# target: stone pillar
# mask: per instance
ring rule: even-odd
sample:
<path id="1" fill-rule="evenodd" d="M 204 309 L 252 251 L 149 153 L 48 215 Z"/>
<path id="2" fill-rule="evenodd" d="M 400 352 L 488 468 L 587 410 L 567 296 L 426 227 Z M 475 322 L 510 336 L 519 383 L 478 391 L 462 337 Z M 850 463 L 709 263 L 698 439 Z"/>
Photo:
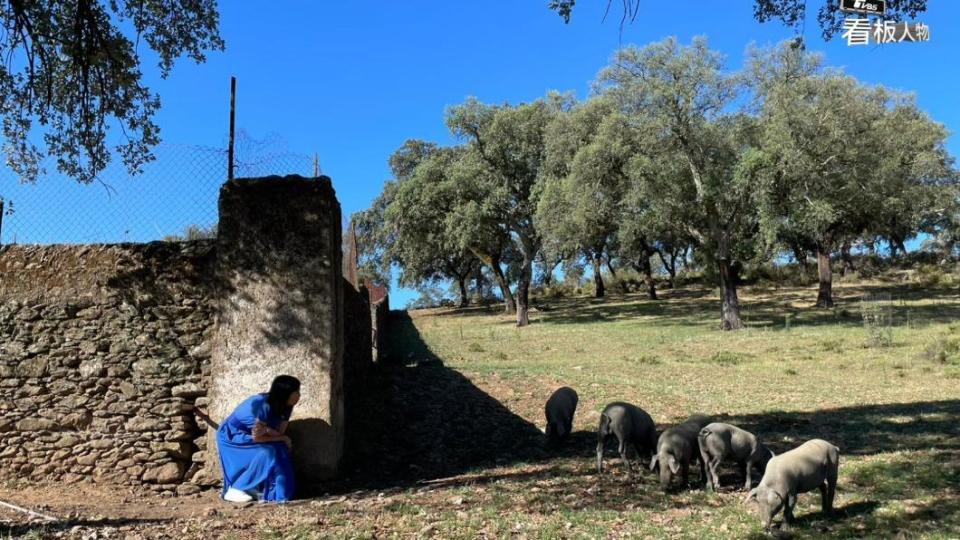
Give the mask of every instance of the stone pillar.
<path id="1" fill-rule="evenodd" d="M 244 398 L 267 391 L 273 378 L 283 373 L 295 376 L 302 381 L 301 400 L 294 413 L 289 432 L 294 442 L 293 456 L 298 485 L 303 486 L 335 475 L 343 452 L 343 307 L 341 234 L 341 212 L 330 178 L 274 177 L 229 180 L 220 192 L 217 267 L 219 288 L 217 329 L 212 339 L 210 409 L 212 420 L 222 422 Z M 214 452 L 211 460 L 220 475 L 218 458 Z M 208 447 L 216 452 L 212 429 Z"/>

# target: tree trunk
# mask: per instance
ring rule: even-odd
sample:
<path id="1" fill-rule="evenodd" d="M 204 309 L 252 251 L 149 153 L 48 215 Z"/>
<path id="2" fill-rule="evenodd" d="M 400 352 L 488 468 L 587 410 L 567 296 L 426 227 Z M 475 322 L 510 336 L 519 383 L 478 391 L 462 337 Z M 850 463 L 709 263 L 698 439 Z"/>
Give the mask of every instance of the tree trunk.
<path id="1" fill-rule="evenodd" d="M 651 259 L 655 253 L 659 253 L 659 250 L 655 249 L 645 238 L 640 238 L 641 255 L 638 265 L 644 275 L 648 288 L 648 294 L 649 298 L 655 300 L 657 299 L 654 279 L 653 279 Z"/>
<path id="2" fill-rule="evenodd" d="M 484 293 L 483 289 L 484 285 L 484 280 L 482 271 L 483 265 L 478 263 L 475 270 L 475 303 L 482 306 L 484 298 Z"/>
<path id="3" fill-rule="evenodd" d="M 649 250 L 644 250 L 645 255 L 640 262 L 648 288 L 648 297 L 653 300 L 657 299 L 655 284 L 652 272 L 652 265 L 650 261 L 652 254 Z"/>
<path id="4" fill-rule="evenodd" d="M 895 238 L 891 238 L 891 245 L 896 247 L 897 251 L 893 258 L 897 258 L 901 255 L 906 255 L 907 251 L 903 239 L 898 237 L 893 237 Z"/>
<path id="5" fill-rule="evenodd" d="M 605 260 L 607 268 L 611 274 L 611 275 L 615 280 L 617 276 L 616 272 L 611 262 L 611 258 L 608 256 Z"/>
<path id="6" fill-rule="evenodd" d="M 740 308 L 736 288 L 736 273 L 728 258 L 719 258 L 717 263 L 719 272 L 720 282 L 721 306 L 721 326 L 722 330 L 735 330 L 742 329 L 744 326 L 740 317 Z"/>
<path id="7" fill-rule="evenodd" d="M 466 273 L 457 277 L 460 294 L 459 308 L 464 308 L 468 307 L 469 303 L 469 297 L 467 283 L 469 279 L 469 275 L 470 274 Z"/>
<path id="8" fill-rule="evenodd" d="M 591 258 L 591 262 L 593 270 L 595 286 L 595 298 L 601 298 L 605 296 L 605 291 L 604 282 L 601 273 L 601 259 L 596 255 Z"/>
<path id="9" fill-rule="evenodd" d="M 664 268 L 668 273 L 668 284 L 669 288 L 675 288 L 676 266 L 676 251 L 672 252 L 671 258 L 669 264 L 661 248 L 655 248 L 654 250 Z"/>
<path id="10" fill-rule="evenodd" d="M 551 264 L 545 260 L 545 270 L 543 282 L 544 286 L 548 287 L 552 286 L 553 280 L 553 273 L 557 266 L 563 261 L 561 257 Z"/>
<path id="11" fill-rule="evenodd" d="M 504 301 L 504 313 L 509 314 L 516 312 L 516 305 L 515 300 L 505 276 L 499 264 L 499 259 L 494 259 L 490 265 L 501 291 Z"/>
<path id="12" fill-rule="evenodd" d="M 842 259 L 844 264 L 843 269 L 843 276 L 847 271 L 852 272 L 856 271 L 856 267 L 852 258 L 851 253 L 851 247 L 852 247 L 850 242 L 845 242 L 842 246 L 840 251 Z"/>
<path id="13" fill-rule="evenodd" d="M 828 250 L 822 246 L 818 245 L 817 250 L 817 257 L 819 281 L 819 288 L 816 307 L 827 308 L 833 307 L 834 303 L 832 297 L 832 272 L 830 264 L 830 254 Z"/>
<path id="14" fill-rule="evenodd" d="M 524 260 L 518 287 L 517 302 L 517 327 L 523 327 L 529 325 L 529 290 L 532 277 L 532 267 L 531 258 L 524 256 Z"/>

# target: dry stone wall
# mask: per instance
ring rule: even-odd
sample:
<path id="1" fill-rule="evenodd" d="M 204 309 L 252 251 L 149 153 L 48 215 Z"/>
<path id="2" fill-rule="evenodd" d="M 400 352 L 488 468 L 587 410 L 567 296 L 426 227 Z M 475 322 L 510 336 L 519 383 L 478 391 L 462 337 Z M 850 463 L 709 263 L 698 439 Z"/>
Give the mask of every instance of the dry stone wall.
<path id="1" fill-rule="evenodd" d="M 194 407 L 204 406 L 210 358 L 206 343 L 213 327 L 211 271 L 214 260 L 213 243 L 201 242 L 86 246 L 0 247 L 0 468 L 20 479 L 72 481 L 87 479 L 117 483 L 145 483 L 167 490 L 187 480 L 196 483 L 209 482 L 203 433 L 207 426 L 195 420 Z M 181 492 L 198 489 L 189 483 L 178 487 Z"/>
<path id="2" fill-rule="evenodd" d="M 298 481 L 330 478 L 338 471 L 345 441 L 345 409 L 362 390 L 388 309 L 385 290 L 378 290 L 375 303 L 342 278 L 340 210 L 330 178 L 271 177 L 232 181 L 222 189 L 219 240 L 138 244 L 62 246 L 0 246 L 0 477 L 36 482 L 89 480 L 123 484 L 145 484 L 161 490 L 189 493 L 219 483 L 219 464 L 211 431 L 244 397 L 267 388 L 272 377 L 282 372 L 301 377 L 304 396 L 291 424 Z"/>

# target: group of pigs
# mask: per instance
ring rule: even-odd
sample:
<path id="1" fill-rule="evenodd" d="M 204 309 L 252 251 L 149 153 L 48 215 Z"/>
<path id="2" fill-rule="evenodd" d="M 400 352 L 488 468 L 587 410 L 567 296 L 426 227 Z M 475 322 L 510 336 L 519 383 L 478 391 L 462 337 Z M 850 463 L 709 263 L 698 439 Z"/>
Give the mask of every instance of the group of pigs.
<path id="1" fill-rule="evenodd" d="M 598 474 L 602 473 L 605 442 L 610 437 L 617 438 L 619 455 L 631 475 L 632 467 L 627 455 L 627 444 L 632 445 L 639 457 L 648 457 L 650 470 L 659 468 L 660 482 L 663 489 L 667 490 L 674 475 L 681 473 L 683 485 L 687 484 L 690 463 L 697 460 L 700 465 L 700 479 L 708 490 L 716 490 L 719 486 L 718 466 L 726 459 L 733 459 L 745 469 L 745 489 L 750 491 L 747 499 L 757 501 L 764 525 L 769 528 L 774 518 L 782 509 L 786 523 L 794 522 L 793 510 L 799 494 L 820 488 L 823 512 L 828 514 L 832 509 L 839 466 L 839 449 L 827 441 L 814 439 L 777 456 L 751 433 L 730 424 L 714 422 L 706 415 L 696 414 L 685 421 L 658 434 L 653 419 L 646 411 L 630 403 L 614 402 L 606 406 L 601 414 L 596 452 Z M 571 388 L 562 386 L 552 394 L 545 405 L 546 435 L 551 442 L 558 443 L 570 434 L 579 395 Z M 757 487 L 751 489 L 751 470 L 754 465 L 764 474 Z"/>

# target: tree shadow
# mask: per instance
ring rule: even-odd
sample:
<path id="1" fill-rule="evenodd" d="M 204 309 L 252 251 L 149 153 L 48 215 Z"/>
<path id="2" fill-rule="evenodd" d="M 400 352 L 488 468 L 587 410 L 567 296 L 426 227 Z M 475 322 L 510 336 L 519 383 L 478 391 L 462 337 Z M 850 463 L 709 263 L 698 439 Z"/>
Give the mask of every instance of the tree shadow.
<path id="1" fill-rule="evenodd" d="M 853 406 L 805 412 L 770 411 L 756 414 L 725 416 L 717 416 L 718 421 L 727 421 L 754 433 L 777 453 L 788 450 L 809 439 L 820 438 L 837 445 L 843 455 L 866 455 L 903 450 L 935 450 L 960 451 L 960 400 L 939 401 Z"/>
<path id="2" fill-rule="evenodd" d="M 863 324 L 859 302 L 864 295 L 891 294 L 889 308 L 893 326 L 908 326 L 913 327 L 948 323 L 960 318 L 960 299 L 954 291 L 942 288 L 924 288 L 900 285 L 878 285 L 873 286 L 850 287 L 834 290 L 836 307 L 832 309 L 816 308 L 813 304 L 816 297 L 815 290 L 802 288 L 776 289 L 763 287 L 743 288 L 744 292 L 758 296 L 741 302 L 742 315 L 748 327 L 766 327 L 776 330 L 786 330 L 785 317 L 791 316 L 790 327 L 846 326 L 859 326 Z M 539 317 L 546 324 L 582 324 L 643 318 L 645 324 L 656 325 L 716 326 L 720 311 L 719 296 L 711 288 L 666 289 L 657 300 L 651 300 L 639 293 L 598 299 L 573 298 L 538 300 L 537 305 L 549 306 L 540 312 Z M 928 300 L 925 304 L 905 304 L 919 300 Z"/>
<path id="3" fill-rule="evenodd" d="M 578 324 L 641 318 L 649 318 L 645 323 L 653 324 L 674 325 L 678 324 L 697 326 L 714 324 L 715 320 L 713 307 L 716 303 L 716 315 L 719 315 L 719 297 L 713 298 L 709 289 L 673 289 L 663 293 L 659 300 L 652 300 L 641 294 L 614 296 L 598 299 L 570 298 L 551 300 L 543 300 L 538 303 L 550 307 L 545 311 L 541 311 L 540 318 L 546 324 Z"/>
<path id="4" fill-rule="evenodd" d="M 360 410 L 353 414 L 354 445 L 350 468 L 339 483 L 341 487 L 392 487 L 463 474 L 471 470 L 542 459 L 549 456 L 542 444 L 543 434 L 536 426 L 515 414 L 460 373 L 445 366 L 424 342 L 407 312 L 392 311 L 386 329 L 386 359 L 371 369 L 356 402 Z M 333 486 L 327 484 L 323 487 L 328 492 Z"/>

